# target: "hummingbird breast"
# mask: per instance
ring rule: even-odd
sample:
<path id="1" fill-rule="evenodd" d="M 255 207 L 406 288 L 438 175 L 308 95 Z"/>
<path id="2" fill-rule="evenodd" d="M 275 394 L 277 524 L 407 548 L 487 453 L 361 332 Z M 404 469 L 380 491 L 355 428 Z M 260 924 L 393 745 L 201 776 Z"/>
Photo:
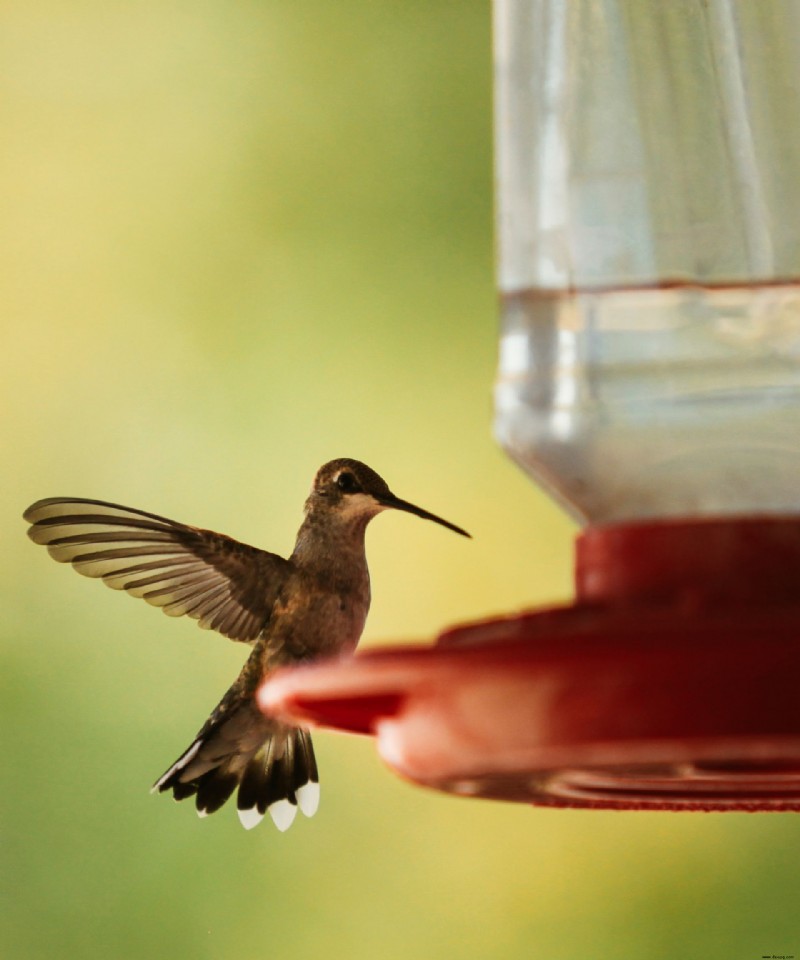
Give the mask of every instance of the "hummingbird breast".
<path id="1" fill-rule="evenodd" d="M 352 574 L 346 578 L 316 574 L 310 571 L 300 570 L 288 579 L 275 605 L 264 635 L 267 669 L 294 662 L 311 660 L 353 652 L 363 631 L 370 604 L 370 587 L 368 575 L 365 568 L 363 575 L 353 579 Z"/>

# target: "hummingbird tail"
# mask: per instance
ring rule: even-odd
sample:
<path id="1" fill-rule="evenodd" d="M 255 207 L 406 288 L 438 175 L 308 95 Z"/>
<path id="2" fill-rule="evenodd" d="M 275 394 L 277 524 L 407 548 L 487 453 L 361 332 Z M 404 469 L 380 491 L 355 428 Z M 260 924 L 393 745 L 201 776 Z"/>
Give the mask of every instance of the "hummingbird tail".
<path id="1" fill-rule="evenodd" d="M 238 787 L 237 805 L 240 822 L 247 829 L 253 829 L 268 812 L 279 830 L 284 831 L 293 823 L 298 807 L 308 818 L 315 813 L 319 802 L 318 772 L 310 733 L 306 729 L 283 727 L 270 731 L 269 736 L 254 747 L 231 738 L 235 714 L 221 723 L 207 725 L 190 746 L 154 785 L 153 791 L 163 792 L 171 788 L 175 801 L 194 796 L 198 815 L 204 817 L 221 808 Z"/>
<path id="2" fill-rule="evenodd" d="M 286 830 L 294 820 L 298 806 L 306 817 L 313 816 L 318 807 L 320 794 L 316 761 L 310 733 L 306 729 L 292 728 L 284 734 L 283 750 L 279 756 L 275 737 L 265 743 L 249 761 L 242 776 L 237 797 L 237 808 L 240 821 L 247 830 L 256 827 L 267 811 L 280 831 Z"/>

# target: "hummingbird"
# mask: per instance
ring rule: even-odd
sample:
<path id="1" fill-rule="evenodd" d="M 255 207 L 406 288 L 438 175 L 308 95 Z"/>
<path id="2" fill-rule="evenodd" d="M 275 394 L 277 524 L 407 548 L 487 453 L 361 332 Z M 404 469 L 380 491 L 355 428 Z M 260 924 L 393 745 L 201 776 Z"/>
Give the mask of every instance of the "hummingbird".
<path id="1" fill-rule="evenodd" d="M 361 637 L 371 600 L 370 582 L 365 553 L 365 530 L 370 520 L 384 509 L 400 510 L 434 522 L 468 538 L 467 531 L 394 495 L 380 475 L 360 461 L 341 457 L 325 464 L 316 472 L 292 554 L 286 559 L 215 532 L 177 522 L 158 515 L 99 500 L 57 497 L 37 501 L 24 512 L 30 539 L 46 547 L 56 562 L 70 563 L 80 573 L 144 600 L 171 616 L 189 616 L 206 628 L 253 647 L 241 671 L 189 746 L 155 783 L 151 792 L 172 791 L 175 801 L 194 797 L 197 812 L 202 818 L 220 809 L 237 789 L 238 817 L 246 830 L 255 827 L 268 812 L 279 831 L 287 830 L 299 809 L 310 818 L 319 803 L 318 771 L 310 732 L 261 714 L 254 699 L 257 689 L 277 668 L 353 652 Z"/>

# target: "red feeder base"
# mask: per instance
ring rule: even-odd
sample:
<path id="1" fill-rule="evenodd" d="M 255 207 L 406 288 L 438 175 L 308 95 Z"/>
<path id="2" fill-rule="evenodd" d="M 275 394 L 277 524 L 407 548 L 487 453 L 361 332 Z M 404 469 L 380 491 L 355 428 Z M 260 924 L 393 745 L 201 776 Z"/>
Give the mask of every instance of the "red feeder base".
<path id="1" fill-rule="evenodd" d="M 464 795 L 551 805 L 621 809 L 800 810 L 800 519 L 765 519 L 670 522 L 590 528 L 577 541 L 576 605 L 460 627 L 443 634 L 435 647 L 371 651 L 353 658 L 284 671 L 263 687 L 259 698 L 263 709 L 294 721 L 376 734 L 380 754 L 398 773 L 420 784 Z"/>

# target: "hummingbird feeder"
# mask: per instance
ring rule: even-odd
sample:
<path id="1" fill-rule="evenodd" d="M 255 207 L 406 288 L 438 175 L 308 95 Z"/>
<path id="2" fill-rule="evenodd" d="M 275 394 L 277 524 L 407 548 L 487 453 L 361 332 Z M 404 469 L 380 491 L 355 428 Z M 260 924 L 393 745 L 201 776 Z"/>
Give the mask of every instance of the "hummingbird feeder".
<path id="1" fill-rule="evenodd" d="M 459 794 L 557 806 L 686 810 L 800 810 L 800 123 L 800 6 L 796 0 L 759 4 L 738 0 L 495 0 L 497 210 L 502 313 L 495 433 L 511 457 L 585 526 L 576 543 L 575 603 L 453 628 L 432 647 L 373 651 L 342 662 L 303 667 L 280 675 L 261 691 L 261 705 L 296 720 L 375 734 L 381 756 L 399 773 L 421 784 Z"/>

